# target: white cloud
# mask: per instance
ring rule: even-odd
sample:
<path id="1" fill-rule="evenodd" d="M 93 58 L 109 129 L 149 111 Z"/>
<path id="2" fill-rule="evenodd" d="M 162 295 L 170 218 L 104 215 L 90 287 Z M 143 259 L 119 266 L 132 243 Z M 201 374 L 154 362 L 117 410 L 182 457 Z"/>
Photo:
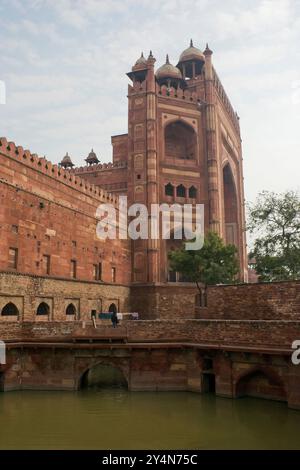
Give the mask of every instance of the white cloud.
<path id="1" fill-rule="evenodd" d="M 25 0 L 3 0 L 6 16 L 0 18 L 0 50 L 2 67 L 0 73 L 7 86 L 7 105 L 0 107 L 0 133 L 57 162 L 68 149 L 78 165 L 93 146 L 104 161 L 111 156 L 110 135 L 127 132 L 127 72 L 143 50 L 146 56 L 152 48 L 159 67 L 168 52 L 174 64 L 192 36 L 197 46 L 204 47 L 207 40 L 214 51 L 213 61 L 234 106 L 241 116 L 245 171 L 246 194 L 251 200 L 260 189 L 270 186 L 274 189 L 298 185 L 299 163 L 296 157 L 299 146 L 299 104 L 292 100 L 296 92 L 292 85 L 300 79 L 300 53 L 298 46 L 300 39 L 300 1 L 274 0 L 166 0 L 162 2 L 127 0 Z M 272 179 L 266 180 L 271 167 Z"/>

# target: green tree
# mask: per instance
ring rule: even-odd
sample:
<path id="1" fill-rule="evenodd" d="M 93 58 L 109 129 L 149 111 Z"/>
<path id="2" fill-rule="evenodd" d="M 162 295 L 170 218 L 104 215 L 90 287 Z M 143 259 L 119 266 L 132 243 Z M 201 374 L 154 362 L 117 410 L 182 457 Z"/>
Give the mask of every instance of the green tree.
<path id="1" fill-rule="evenodd" d="M 234 282 L 239 271 L 239 267 L 237 255 L 237 248 L 233 245 L 225 245 L 220 237 L 215 232 L 209 232 L 205 238 L 203 247 L 199 250 L 185 250 L 184 246 L 180 249 L 169 252 L 170 267 L 173 271 L 177 271 L 183 274 L 191 282 L 195 282 L 201 293 L 200 284 L 211 285 L 222 283 L 230 283 Z"/>
<path id="2" fill-rule="evenodd" d="M 293 191 L 287 191 L 284 193 L 278 194 L 274 192 L 263 191 L 259 195 L 255 203 L 249 206 L 248 228 L 250 233 L 252 233 L 254 238 L 254 244 L 250 254 L 253 261 L 253 265 L 261 281 L 270 281 L 296 279 L 300 279 L 300 201 L 299 194 Z"/>

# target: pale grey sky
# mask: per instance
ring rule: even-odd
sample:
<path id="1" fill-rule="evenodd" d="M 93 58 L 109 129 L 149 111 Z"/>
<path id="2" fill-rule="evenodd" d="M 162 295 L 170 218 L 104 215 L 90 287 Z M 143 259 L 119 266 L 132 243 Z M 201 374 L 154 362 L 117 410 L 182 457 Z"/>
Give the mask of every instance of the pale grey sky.
<path id="1" fill-rule="evenodd" d="M 165 54 L 169 53 L 171 62 L 176 63 L 180 54 L 188 45 L 192 37 L 196 46 L 204 49 L 207 41 L 214 52 L 213 62 L 234 107 L 240 116 L 243 145 L 246 198 L 252 201 L 261 189 L 280 191 L 291 188 L 299 190 L 300 156 L 300 0 L 160 0 L 0 0 L 0 80 L 5 81 L 7 92 L 7 104 L 0 104 L 0 135 L 57 163 L 68 150 L 76 164 L 80 164 L 93 146 L 101 161 L 109 161 L 111 157 L 110 135 L 127 132 L 127 73 L 142 51 L 148 55 L 151 48 L 157 60 L 157 67 L 165 61 Z"/>

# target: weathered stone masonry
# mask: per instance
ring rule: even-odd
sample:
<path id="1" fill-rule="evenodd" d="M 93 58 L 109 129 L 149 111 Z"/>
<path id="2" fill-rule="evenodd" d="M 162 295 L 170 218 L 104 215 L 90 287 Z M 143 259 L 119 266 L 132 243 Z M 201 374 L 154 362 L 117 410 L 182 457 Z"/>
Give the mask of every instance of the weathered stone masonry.
<path id="1" fill-rule="evenodd" d="M 132 321 L 124 322 L 118 331 L 112 331 L 111 327 L 104 326 L 96 331 L 91 325 L 87 324 L 83 327 L 82 322 L 25 322 L 0 325 L 0 333 L 7 341 L 7 364 L 1 367 L 1 383 L 4 390 L 26 389 L 73 390 L 80 387 L 82 378 L 85 372 L 97 364 L 111 365 L 120 369 L 127 381 L 130 390 L 187 390 L 202 393 L 210 390 L 208 377 L 213 378 L 217 395 L 232 398 L 247 395 L 287 401 L 291 408 L 300 408 L 300 368 L 291 364 L 291 343 L 295 336 L 300 337 L 300 327 L 298 321 L 220 320 L 183 320 L 161 321 Z M 98 341 L 106 337 L 113 341 L 109 345 Z"/>

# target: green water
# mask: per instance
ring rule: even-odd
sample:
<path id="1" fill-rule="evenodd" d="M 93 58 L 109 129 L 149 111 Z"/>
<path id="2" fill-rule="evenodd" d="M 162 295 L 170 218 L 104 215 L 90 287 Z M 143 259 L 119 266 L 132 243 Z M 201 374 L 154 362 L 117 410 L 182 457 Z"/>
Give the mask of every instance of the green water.
<path id="1" fill-rule="evenodd" d="M 129 392 L 123 389 L 104 389 L 100 390 L 87 390 L 76 392 L 35 392 L 29 391 L 0 393 L 0 449 L 170 449 L 267 449 L 300 449 L 300 412 L 288 409 L 286 404 L 276 402 L 247 398 L 236 400 L 217 398 L 213 395 L 202 395 L 185 392 Z"/>

